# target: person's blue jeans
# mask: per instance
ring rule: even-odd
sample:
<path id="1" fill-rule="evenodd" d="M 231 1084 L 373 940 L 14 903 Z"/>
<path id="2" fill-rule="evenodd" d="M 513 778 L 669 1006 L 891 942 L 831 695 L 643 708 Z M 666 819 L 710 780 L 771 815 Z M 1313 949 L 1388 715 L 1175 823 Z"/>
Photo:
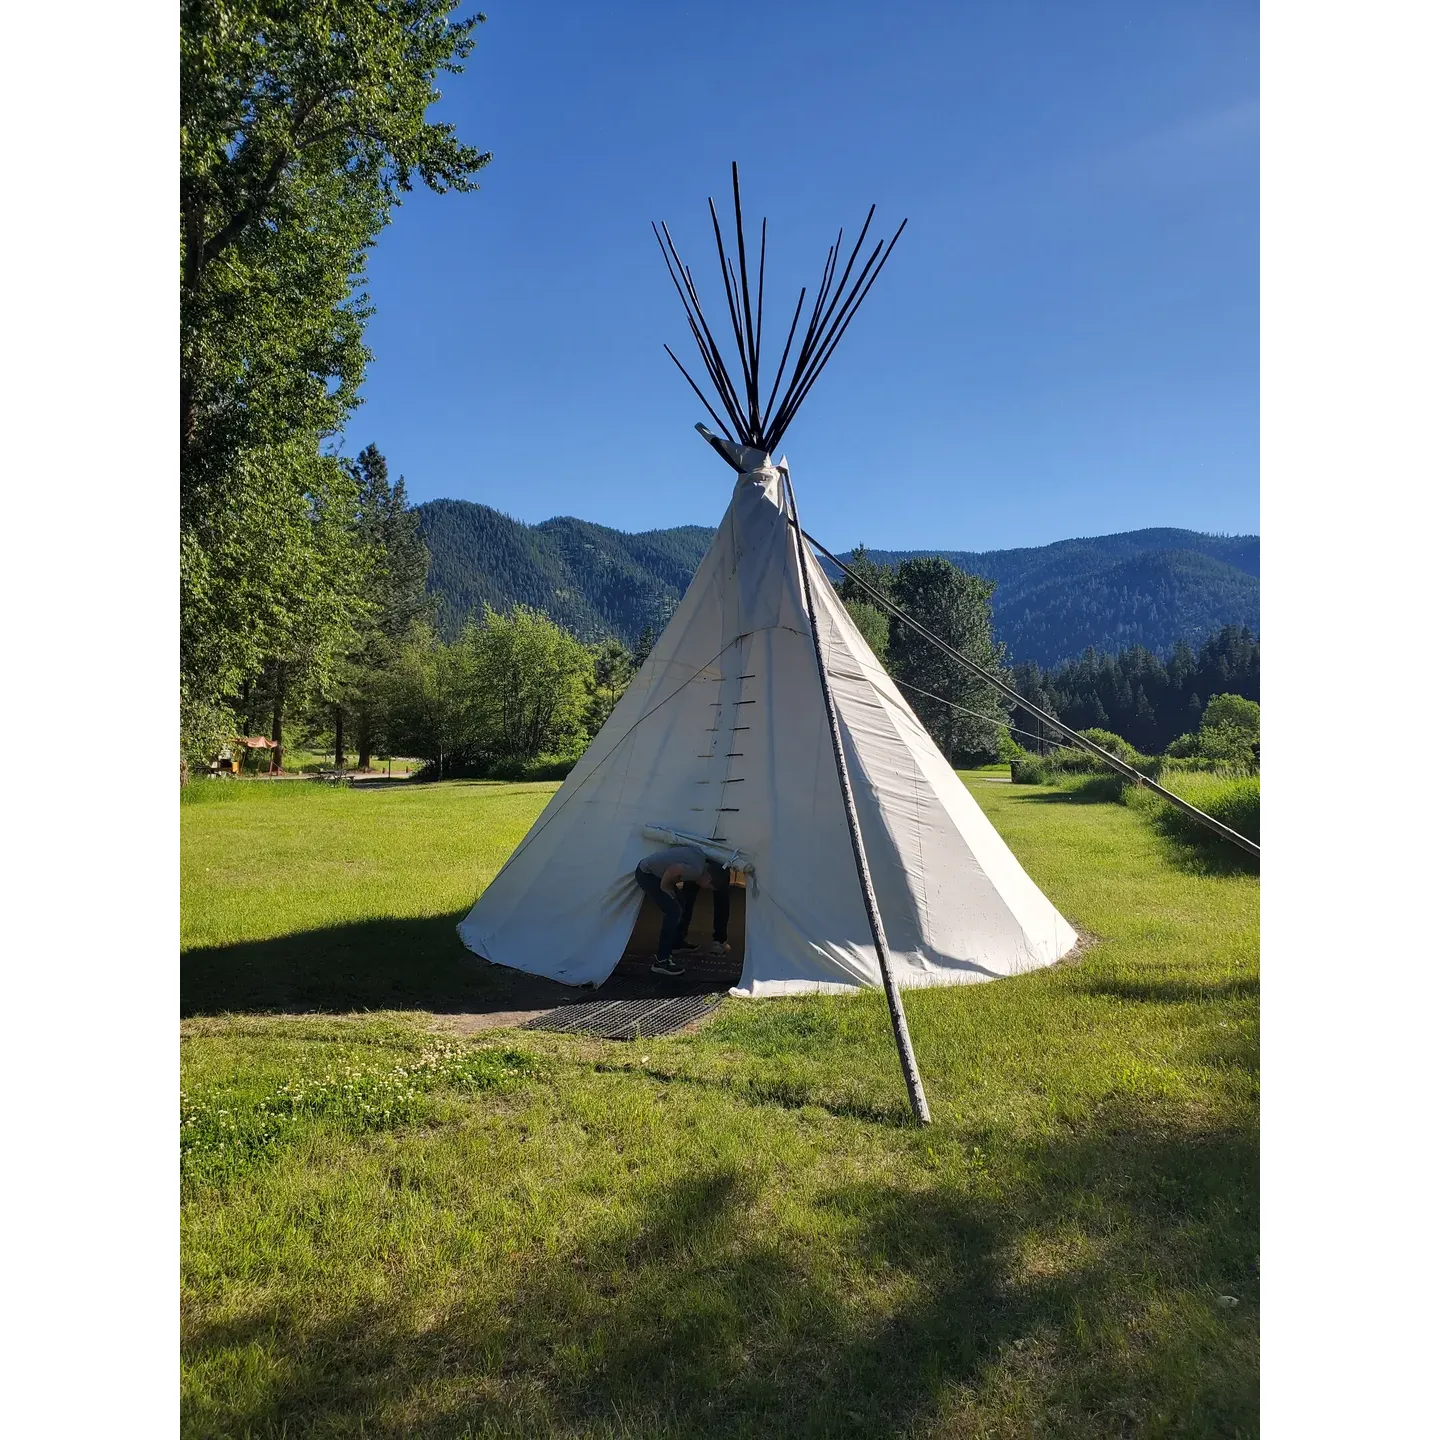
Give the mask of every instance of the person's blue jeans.
<path id="1" fill-rule="evenodd" d="M 667 894 L 662 888 L 660 878 L 638 867 L 634 877 L 641 890 L 654 900 L 661 911 L 662 923 L 656 958 L 662 961 L 669 958 L 676 946 L 685 943 L 699 885 L 683 882 L 678 898 Z M 713 938 L 722 944 L 727 939 L 730 904 L 729 885 L 712 892 L 714 912 Z"/>

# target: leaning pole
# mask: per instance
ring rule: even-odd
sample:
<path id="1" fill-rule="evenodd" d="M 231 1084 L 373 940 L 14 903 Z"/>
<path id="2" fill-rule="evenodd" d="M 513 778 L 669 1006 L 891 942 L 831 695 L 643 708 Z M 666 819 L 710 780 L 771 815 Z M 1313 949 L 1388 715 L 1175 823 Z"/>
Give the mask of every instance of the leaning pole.
<path id="1" fill-rule="evenodd" d="M 879 963 L 890 1016 L 912 1109 L 919 1124 L 930 1124 L 931 1117 L 909 1034 L 902 998 L 891 967 L 887 941 L 860 828 L 839 723 L 820 640 L 809 571 L 810 557 L 799 526 L 798 511 L 787 471 L 782 471 L 788 503 L 794 520 L 793 534 L 799 556 L 801 580 L 840 789 L 842 794 L 854 858 L 869 923 Z"/>

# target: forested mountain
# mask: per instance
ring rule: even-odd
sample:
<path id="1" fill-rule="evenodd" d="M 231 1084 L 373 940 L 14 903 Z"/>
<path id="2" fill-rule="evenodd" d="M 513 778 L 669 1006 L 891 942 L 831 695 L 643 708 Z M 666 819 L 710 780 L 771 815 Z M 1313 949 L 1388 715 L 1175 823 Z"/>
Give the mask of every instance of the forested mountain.
<path id="1" fill-rule="evenodd" d="M 933 551 L 867 551 L 876 564 L 892 565 L 912 556 L 940 554 L 962 569 L 997 582 L 992 601 L 996 634 L 1006 645 L 1011 663 L 1030 661 L 1049 667 L 1082 654 L 1089 647 L 1112 654 L 1136 645 L 1163 652 L 1182 639 L 1194 645 L 1228 624 L 1259 631 L 1259 536 L 1222 537 L 1175 529 L 1148 529 L 1107 536 L 1060 541 L 1049 546 L 985 552 Z"/>
<path id="2" fill-rule="evenodd" d="M 1091 648 L 1112 654 L 1137 644 L 1166 653 L 1180 639 L 1195 645 L 1228 624 L 1259 631 L 1259 537 L 1222 537 L 1175 529 L 1150 529 L 1021 549 L 980 552 L 937 551 L 867 552 L 880 565 L 938 553 L 968 572 L 994 580 L 995 635 L 1006 644 L 1009 661 L 1054 666 Z M 658 630 L 673 611 L 715 532 L 696 526 L 629 534 L 564 516 L 532 527 L 472 501 L 439 500 L 418 506 L 422 533 L 432 553 L 429 587 L 438 599 L 444 632 L 451 634 L 486 602 L 501 610 L 517 602 L 540 609 L 587 641 L 613 633 L 631 645 L 648 625 Z"/>
<path id="3" fill-rule="evenodd" d="M 541 610 L 580 638 L 590 642 L 613 634 L 632 644 L 646 627 L 662 628 L 680 599 L 714 534 L 711 528 L 689 526 L 632 535 L 569 517 L 559 517 L 531 527 L 489 507 L 467 501 L 439 500 L 419 505 L 420 529 L 432 556 L 428 587 L 438 599 L 442 632 L 453 637 L 468 616 L 480 612 L 486 602 L 500 611 L 518 603 Z"/>

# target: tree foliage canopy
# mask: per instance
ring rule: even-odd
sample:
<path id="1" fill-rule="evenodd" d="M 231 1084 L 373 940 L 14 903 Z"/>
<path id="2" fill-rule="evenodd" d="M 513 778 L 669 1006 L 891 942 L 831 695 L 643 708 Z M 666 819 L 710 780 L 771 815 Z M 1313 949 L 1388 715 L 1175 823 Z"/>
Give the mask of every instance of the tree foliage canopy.
<path id="1" fill-rule="evenodd" d="M 482 16 L 451 22 L 445 0 L 181 0 L 180 286 L 181 614 L 182 724 L 239 692 L 280 656 L 324 678 L 374 618 L 376 547 L 365 532 L 363 476 L 323 449 L 354 406 L 368 356 L 362 336 L 369 305 L 362 291 L 366 253 L 402 195 L 418 181 L 437 191 L 469 189 L 489 157 L 458 140 L 451 125 L 426 121 L 438 75 L 460 70 Z"/>
<path id="2" fill-rule="evenodd" d="M 575 757 L 609 709 L 596 704 L 596 654 L 540 613 L 519 607 L 509 616 L 488 609 L 480 621 L 468 622 L 455 642 L 444 642 L 429 625 L 417 621 L 398 653 L 388 688 L 388 736 L 393 750 L 433 760 L 448 757 L 450 767 L 527 762 L 546 755 Z"/>
<path id="3" fill-rule="evenodd" d="M 241 449 L 279 442 L 297 432 L 330 435 L 353 405 L 367 357 L 361 338 L 366 304 L 354 287 L 363 276 L 365 252 L 417 175 L 431 190 L 468 189 L 489 157 L 458 141 L 452 125 L 426 121 L 439 72 L 457 72 L 473 47 L 472 32 L 483 16 L 451 23 L 444 0 L 183 0 L 181 59 L 181 341 L 182 471 L 191 476 Z"/>

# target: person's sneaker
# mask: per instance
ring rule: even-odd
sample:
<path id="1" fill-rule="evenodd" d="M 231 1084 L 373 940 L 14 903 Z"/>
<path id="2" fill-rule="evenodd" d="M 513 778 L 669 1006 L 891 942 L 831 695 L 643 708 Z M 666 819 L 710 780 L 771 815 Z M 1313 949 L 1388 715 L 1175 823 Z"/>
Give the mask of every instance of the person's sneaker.
<path id="1" fill-rule="evenodd" d="M 696 943 L 687 941 L 680 941 L 673 948 L 673 953 L 684 955 L 692 955 L 698 952 L 699 947 Z"/>
<path id="2" fill-rule="evenodd" d="M 726 955 L 730 952 L 730 946 L 728 942 L 718 941 L 712 941 L 705 950 L 705 954 L 712 957 L 718 957 Z"/>
<path id="3" fill-rule="evenodd" d="M 672 957 L 661 960 L 657 959 L 651 966 L 651 972 L 658 975 L 674 978 L 683 976 L 685 972 L 684 967 L 678 964 Z"/>

